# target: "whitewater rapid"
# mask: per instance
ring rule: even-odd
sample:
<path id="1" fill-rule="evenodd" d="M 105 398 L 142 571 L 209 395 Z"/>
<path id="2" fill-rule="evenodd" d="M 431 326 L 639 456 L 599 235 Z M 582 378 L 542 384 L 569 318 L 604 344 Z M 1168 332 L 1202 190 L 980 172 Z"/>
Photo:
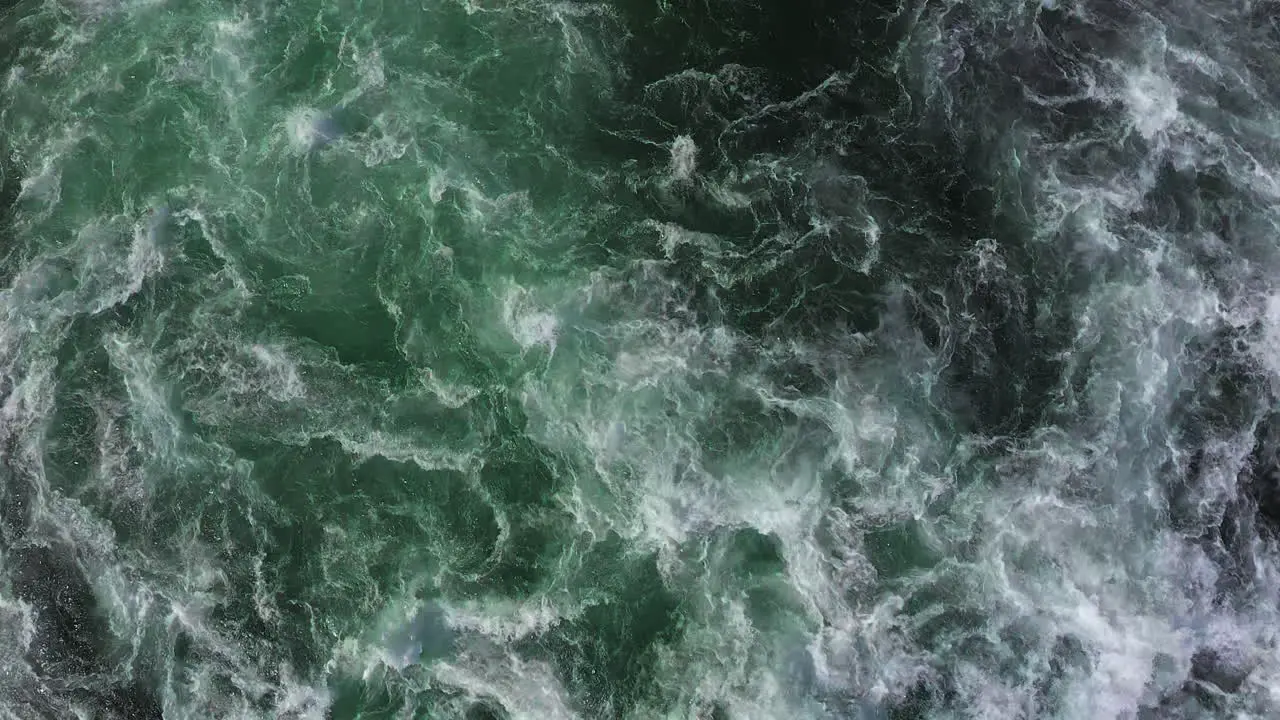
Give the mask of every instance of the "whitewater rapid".
<path id="1" fill-rule="evenodd" d="M 0 5 L 0 710 L 7 718 L 213 718 L 1270 718 L 1280 711 L 1280 416 L 1276 414 L 1280 359 L 1280 5 L 1274 2 L 924 1 L 862 3 L 343 1 L 24 0 Z"/>

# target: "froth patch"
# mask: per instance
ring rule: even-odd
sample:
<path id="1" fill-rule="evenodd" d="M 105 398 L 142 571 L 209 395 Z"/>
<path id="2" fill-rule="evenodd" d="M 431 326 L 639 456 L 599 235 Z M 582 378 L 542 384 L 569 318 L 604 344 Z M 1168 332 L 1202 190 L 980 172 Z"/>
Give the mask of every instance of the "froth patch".
<path id="1" fill-rule="evenodd" d="M 304 153 L 335 141 L 341 136 L 340 130 L 330 114 L 310 107 L 303 107 L 292 110 L 286 118 L 285 124 L 286 138 L 291 149 L 299 153 Z"/>
<path id="2" fill-rule="evenodd" d="M 252 355 L 258 362 L 265 377 L 264 386 L 268 395 L 280 402 L 299 399 L 305 395 L 305 388 L 300 379 L 297 367 L 282 348 L 255 343 L 250 349 Z"/>
<path id="3" fill-rule="evenodd" d="M 549 720 L 568 720 L 582 717 L 572 709 L 573 703 L 552 666 L 542 661 L 522 660 L 515 652 L 491 649 L 487 652 L 464 658 L 455 663 L 443 663 L 436 669 L 436 677 L 441 681 L 458 688 L 475 698 L 489 698 L 498 702 L 514 717 L 545 718 Z"/>
<path id="4" fill-rule="evenodd" d="M 1125 96 L 1135 127 L 1148 141 L 1171 126 L 1180 118 L 1178 106 L 1178 93 L 1172 82 L 1167 77 L 1148 71 L 1137 72 L 1127 79 Z"/>
<path id="5" fill-rule="evenodd" d="M 507 293 L 503 306 L 503 321 L 511 336 L 523 349 L 528 350 L 538 346 L 542 346 L 554 351 L 560 330 L 558 318 L 544 309 L 537 307 L 527 290 L 517 286 Z"/>
<path id="6" fill-rule="evenodd" d="M 684 181 L 691 179 L 697 167 L 697 159 L 698 149 L 693 139 L 687 135 L 680 135 L 673 140 L 670 151 L 670 173 L 673 180 Z"/>

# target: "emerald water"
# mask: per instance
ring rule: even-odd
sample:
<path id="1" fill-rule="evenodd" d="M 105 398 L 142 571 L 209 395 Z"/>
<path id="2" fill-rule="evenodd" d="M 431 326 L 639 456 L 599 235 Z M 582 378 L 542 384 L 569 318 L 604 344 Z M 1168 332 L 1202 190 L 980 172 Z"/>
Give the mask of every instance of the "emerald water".
<path id="1" fill-rule="evenodd" d="M 1280 6 L 1271 1 L 917 0 L 766 2 L 639 0 L 0 0 L 0 714 L 12 719 L 295 718 L 715 718 L 1265 718 L 1280 712 L 1280 252 Z"/>

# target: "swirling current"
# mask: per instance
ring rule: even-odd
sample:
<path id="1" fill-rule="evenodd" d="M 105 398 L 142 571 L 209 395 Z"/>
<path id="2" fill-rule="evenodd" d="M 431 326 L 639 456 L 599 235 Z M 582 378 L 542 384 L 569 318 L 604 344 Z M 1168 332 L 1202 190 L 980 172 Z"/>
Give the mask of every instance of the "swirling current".
<path id="1" fill-rule="evenodd" d="M 1068 719 L 1271 718 L 1280 710 L 1280 2 L 1249 0 L 0 0 L 0 716 L 13 719 L 318 718 Z"/>

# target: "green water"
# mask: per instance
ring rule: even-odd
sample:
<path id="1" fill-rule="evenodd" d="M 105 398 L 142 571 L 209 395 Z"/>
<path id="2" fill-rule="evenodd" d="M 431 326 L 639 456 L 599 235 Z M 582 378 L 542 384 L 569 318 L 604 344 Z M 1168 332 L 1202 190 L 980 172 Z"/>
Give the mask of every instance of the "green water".
<path id="1" fill-rule="evenodd" d="M 660 266 L 675 231 L 647 225 L 642 193 L 678 192 L 661 145 L 622 168 L 609 163 L 591 113 L 623 80 L 609 49 L 579 27 L 606 26 L 590 6 L 443 2 L 167 3 L 98 6 L 94 20 L 76 18 L 86 8 L 43 5 L 20 22 L 37 39 L 8 77 L 1 126 L 24 182 L 4 269 L 13 286 L 7 317 L 23 401 L 49 413 L 37 452 L 48 485 L 38 489 L 46 512 L 80 514 L 67 532 L 119 576 L 90 577 L 117 637 L 107 655 L 162 691 L 167 717 L 308 716 L 354 717 L 453 717 L 487 696 L 526 716 L 649 716 L 686 710 L 705 681 L 695 661 L 732 653 L 716 693 L 746 692 L 762 671 L 788 659 L 751 628 L 808 630 L 801 599 L 787 585 L 777 538 L 738 523 L 695 536 L 679 499 L 687 482 L 716 503 L 711 512 L 746 517 L 754 504 L 789 497 L 812 513 L 815 489 L 780 484 L 771 463 L 804 440 L 801 428 L 768 410 L 739 337 L 697 327 Z M 454 626 L 436 656 L 402 667 L 383 658 L 422 607 L 447 607 Z M 735 484 L 715 489 L 696 477 L 699 466 L 714 466 Z M 342 123 L 334 143 L 315 142 L 317 117 Z"/>
<path id="2" fill-rule="evenodd" d="M 1269 498 L 1280 476 L 1275 228 L 1280 227 L 1274 25 L 1258 7 L 1071 2 L 861 2 L 385 0 L 0 0 L 0 720 L 211 718 L 1005 719 L 1272 717 L 1280 699 L 1275 630 L 1280 624 L 1280 512 Z"/>

